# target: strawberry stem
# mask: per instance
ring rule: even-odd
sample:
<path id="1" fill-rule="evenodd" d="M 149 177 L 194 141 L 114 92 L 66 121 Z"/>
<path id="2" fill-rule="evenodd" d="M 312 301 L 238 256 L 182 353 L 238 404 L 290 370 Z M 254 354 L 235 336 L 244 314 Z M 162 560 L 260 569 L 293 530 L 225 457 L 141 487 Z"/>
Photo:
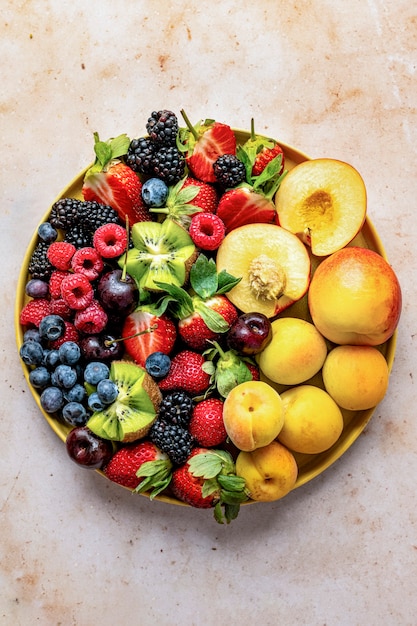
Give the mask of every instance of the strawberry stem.
<path id="1" fill-rule="evenodd" d="M 180 110 L 180 111 L 183 118 L 186 124 L 188 129 L 194 137 L 197 141 L 199 138 L 198 134 L 194 127 L 191 123 L 188 117 L 183 109 Z"/>
<path id="2" fill-rule="evenodd" d="M 256 137 L 255 131 L 254 118 L 251 118 L 251 140 L 254 141 L 255 141 Z"/>

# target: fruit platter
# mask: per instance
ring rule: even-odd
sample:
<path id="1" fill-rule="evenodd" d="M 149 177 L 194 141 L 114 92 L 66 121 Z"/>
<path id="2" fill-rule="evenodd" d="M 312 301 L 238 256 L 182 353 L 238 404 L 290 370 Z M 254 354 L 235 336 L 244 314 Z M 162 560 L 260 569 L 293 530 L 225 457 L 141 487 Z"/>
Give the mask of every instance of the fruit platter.
<path id="1" fill-rule="evenodd" d="M 217 522 L 228 523 L 237 517 L 241 505 L 277 501 L 326 470 L 353 444 L 386 394 L 395 353 L 396 331 L 401 316 L 401 288 L 368 215 L 366 188 L 360 173 L 349 164 L 330 158 L 311 159 L 297 149 L 257 133 L 252 119 L 250 130 L 238 130 L 210 118 L 192 125 L 186 113 L 161 109 L 144 118 L 143 133 L 132 139 L 124 134 L 103 142 L 94 132 L 94 161 L 71 181 L 44 214 L 24 256 L 18 284 L 15 313 L 17 347 L 25 378 L 40 412 L 63 443 L 69 460 L 135 493 L 171 504 L 211 509 Z"/>

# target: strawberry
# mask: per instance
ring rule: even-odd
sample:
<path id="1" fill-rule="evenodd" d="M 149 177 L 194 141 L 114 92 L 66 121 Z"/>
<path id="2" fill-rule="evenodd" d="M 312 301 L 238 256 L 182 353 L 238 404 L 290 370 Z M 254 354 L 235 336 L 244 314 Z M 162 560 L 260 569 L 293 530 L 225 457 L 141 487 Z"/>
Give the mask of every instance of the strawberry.
<path id="1" fill-rule="evenodd" d="M 113 456 L 110 461 L 104 469 L 104 472 L 109 479 L 132 490 L 143 491 L 148 490 L 152 487 L 151 499 L 166 487 L 170 481 L 172 464 L 167 455 L 160 450 L 156 445 L 151 442 L 146 440 L 129 444 L 119 449 Z M 142 473 L 141 476 L 137 476 L 140 469 Z M 140 489 L 137 488 L 141 485 Z"/>
<path id="2" fill-rule="evenodd" d="M 190 433 L 201 447 L 213 447 L 219 445 L 225 441 L 227 436 L 223 420 L 223 401 L 218 398 L 206 398 L 199 402 L 194 406 L 188 428 Z"/>
<path id="3" fill-rule="evenodd" d="M 96 158 L 94 165 L 86 172 L 82 189 L 84 200 L 91 201 L 96 201 L 102 204 L 109 205 L 117 212 L 120 218 L 125 224 L 127 219 L 130 225 L 140 221 L 150 221 L 149 211 L 145 206 L 141 194 L 142 184 L 135 172 L 119 158 L 126 154 L 130 144 L 130 140 L 125 134 L 105 142 L 100 141 L 98 134 L 94 133 L 95 143 L 94 147 Z"/>
<path id="4" fill-rule="evenodd" d="M 240 508 L 240 504 L 248 499 L 245 487 L 245 481 L 240 477 L 236 476 L 234 463 L 230 454 L 224 450 L 210 449 L 202 447 L 195 447 L 185 464 L 174 470 L 172 474 L 171 485 L 173 493 L 178 499 L 196 508 L 214 508 L 214 517 L 218 523 L 223 523 L 224 519 L 228 523 L 237 517 Z"/>
<path id="5" fill-rule="evenodd" d="M 260 371 L 258 366 L 253 363 L 247 361 L 243 361 L 251 374 L 253 380 L 257 381 L 260 380 Z"/>
<path id="6" fill-rule="evenodd" d="M 226 234 L 232 230 L 246 224 L 253 223 L 275 223 L 276 217 L 276 209 L 272 199 L 248 186 L 241 186 L 226 191 L 221 197 L 216 214 L 223 221 L 226 230 Z"/>
<path id="7" fill-rule="evenodd" d="M 204 369 L 205 359 L 203 355 L 197 352 L 189 350 L 182 350 L 175 355 L 172 359 L 170 369 L 166 377 L 157 383 L 161 391 L 181 390 L 186 392 L 193 396 L 203 393 L 207 390 L 210 382 L 210 376 Z"/>
<path id="8" fill-rule="evenodd" d="M 268 164 L 275 158 L 280 157 L 281 159 L 281 164 L 280 173 L 282 173 L 284 169 L 285 163 L 285 159 L 284 155 L 283 150 L 279 144 L 275 143 L 270 147 L 264 146 L 261 151 L 257 154 L 253 165 L 252 172 L 252 176 L 259 176 L 264 170 Z"/>
<path id="9" fill-rule="evenodd" d="M 187 125 L 187 129 L 181 129 L 179 135 L 179 140 L 182 145 L 182 151 L 186 153 L 186 161 L 189 169 L 195 177 L 205 182 L 216 183 L 216 178 L 214 174 L 213 164 L 219 156 L 226 154 L 236 154 L 236 139 L 232 130 L 228 125 L 212 120 L 207 119 L 193 126 L 190 122 L 183 109 L 181 113 Z"/>
<path id="10" fill-rule="evenodd" d="M 211 389 L 215 389 L 222 398 L 226 398 L 230 391 L 242 382 L 259 379 L 259 369 L 248 358 L 240 356 L 233 350 L 224 351 L 218 343 L 214 341 L 212 348 L 203 353 L 207 360 L 205 368 L 210 377 Z"/>
<path id="11" fill-rule="evenodd" d="M 178 333 L 186 345 L 194 350 L 201 351 L 208 347 L 210 342 L 219 338 L 221 334 L 227 332 L 232 324 L 238 317 L 237 309 L 224 294 L 240 281 L 224 271 L 217 275 L 215 260 L 207 258 L 204 254 L 200 254 L 190 270 L 190 285 L 195 295 L 191 296 L 187 291 L 182 288 L 161 282 L 156 283 L 169 294 L 164 301 L 170 308 L 171 314 L 178 319 Z"/>
<path id="12" fill-rule="evenodd" d="M 176 185 L 169 187 L 169 192 L 164 206 L 150 209 L 151 213 L 161 214 L 175 221 L 183 226 L 188 227 L 192 216 L 200 212 L 211 213 L 215 213 L 219 200 L 219 196 L 215 187 L 209 183 L 206 183 L 190 176 L 186 176 L 179 181 Z"/>
<path id="13" fill-rule="evenodd" d="M 144 367 L 147 357 L 154 352 L 162 352 L 169 355 L 174 346 L 177 334 L 175 325 L 168 315 L 163 314 L 158 317 L 152 312 L 144 310 L 137 310 L 126 317 L 123 326 L 121 335 L 124 340 L 125 350 L 135 362 Z"/>
<path id="14" fill-rule="evenodd" d="M 251 122 L 251 135 L 244 145 L 237 148 L 237 154 L 246 167 L 246 178 L 247 182 L 253 184 L 257 178 L 262 174 L 267 167 L 270 172 L 279 177 L 284 172 L 285 160 L 285 156 L 281 147 L 275 140 L 259 135 L 255 134 L 254 121 L 252 117 Z"/>

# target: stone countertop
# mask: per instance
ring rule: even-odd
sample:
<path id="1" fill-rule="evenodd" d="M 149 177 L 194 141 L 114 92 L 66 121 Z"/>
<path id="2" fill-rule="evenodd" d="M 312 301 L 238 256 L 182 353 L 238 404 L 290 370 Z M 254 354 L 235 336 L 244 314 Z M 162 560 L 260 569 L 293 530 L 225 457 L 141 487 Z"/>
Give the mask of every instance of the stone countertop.
<path id="1" fill-rule="evenodd" d="M 0 623 L 7 626 L 119 624 L 200 626 L 219 623 L 300 626 L 415 625 L 417 561 L 417 521 L 415 487 L 417 468 L 417 422 L 415 418 L 417 228 L 415 219 L 417 122 L 416 115 L 417 12 L 414 4 L 403 0 L 356 0 L 346 3 L 324 0 L 281 3 L 271 0 L 255 3 L 178 1 L 119 3 L 55 3 L 39 0 L 18 3 L 3 1 L 0 46 L 2 65 L 0 116 L 3 162 L 0 170 L 3 315 L 0 320 L 2 351 L 1 410 L 1 514 Z M 360 170 L 368 189 L 368 215 L 375 225 L 403 288 L 403 309 L 389 391 L 362 435 L 340 460 L 315 479 L 275 503 L 246 506 L 231 526 L 216 525 L 210 513 L 136 497 L 92 472 L 82 471 L 67 459 L 64 447 L 40 414 L 24 380 L 15 345 L 13 324 L 16 283 L 24 252 L 41 217 L 68 182 L 92 160 L 92 137 L 95 130 L 104 138 L 126 132 L 130 137 L 142 135 L 146 116 L 156 108 L 185 109 L 192 120 L 209 117 L 246 129 L 254 116 L 257 130 L 297 147 L 312 157 L 327 156 L 347 161 Z"/>

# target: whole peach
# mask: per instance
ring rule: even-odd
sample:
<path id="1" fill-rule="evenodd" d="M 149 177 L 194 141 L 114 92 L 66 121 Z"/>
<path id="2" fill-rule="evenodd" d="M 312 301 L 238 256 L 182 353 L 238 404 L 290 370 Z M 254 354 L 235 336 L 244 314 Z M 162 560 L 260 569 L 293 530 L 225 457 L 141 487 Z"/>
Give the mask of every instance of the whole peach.
<path id="1" fill-rule="evenodd" d="M 375 251 L 366 248 L 351 246 L 334 253 L 325 259 L 317 268 L 312 278 L 308 296 L 308 305 L 313 322 L 324 337 L 337 344 L 364 345 L 380 345 L 392 336 L 398 324 L 401 312 L 402 301 L 401 290 L 397 276 L 387 261 Z"/>

